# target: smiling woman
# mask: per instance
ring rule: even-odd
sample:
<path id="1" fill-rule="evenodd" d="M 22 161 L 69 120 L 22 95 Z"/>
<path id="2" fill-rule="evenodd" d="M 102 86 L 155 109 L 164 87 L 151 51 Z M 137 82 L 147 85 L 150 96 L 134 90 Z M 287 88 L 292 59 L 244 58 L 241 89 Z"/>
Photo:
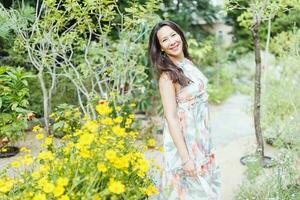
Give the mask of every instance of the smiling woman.
<path id="1" fill-rule="evenodd" d="M 149 54 L 152 65 L 158 70 L 159 84 L 159 88 L 164 111 L 164 142 L 163 168 L 161 181 L 158 186 L 160 192 L 158 199 L 167 200 L 219 200 L 220 185 L 219 168 L 215 161 L 215 157 L 211 140 L 209 123 L 208 96 L 206 91 L 207 85 L 207 79 L 192 62 L 189 56 L 186 41 L 183 33 L 176 23 L 169 21 L 162 21 L 155 26 L 151 32 L 149 44 Z"/>

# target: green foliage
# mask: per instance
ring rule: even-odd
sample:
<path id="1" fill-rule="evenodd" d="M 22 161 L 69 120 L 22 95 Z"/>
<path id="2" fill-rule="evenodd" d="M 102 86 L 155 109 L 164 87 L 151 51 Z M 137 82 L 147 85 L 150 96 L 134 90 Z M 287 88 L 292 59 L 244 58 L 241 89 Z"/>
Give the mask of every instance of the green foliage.
<path id="1" fill-rule="evenodd" d="M 208 78 L 209 79 L 208 92 L 210 96 L 208 100 L 212 103 L 218 104 L 221 103 L 235 91 L 234 84 L 233 86 L 232 79 L 234 75 L 234 70 L 227 64 L 228 56 L 225 49 L 218 42 L 216 38 L 208 37 L 203 43 L 199 43 L 194 39 L 189 39 L 188 42 L 190 53 L 194 63 L 201 68 L 201 69 Z"/>
<path id="2" fill-rule="evenodd" d="M 222 73 L 223 76 L 221 77 L 219 81 L 216 81 L 216 77 L 215 79 L 211 79 L 211 83 L 208 86 L 209 100 L 210 102 L 215 104 L 219 104 L 223 102 L 230 96 L 234 93 L 235 89 L 233 85 L 230 80 L 226 74 Z"/>
<path id="3" fill-rule="evenodd" d="M 217 19 L 217 14 L 220 8 L 213 6 L 209 0 L 200 0 L 196 1 L 190 0 L 181 1 L 163 0 L 160 12 L 160 16 L 165 19 L 171 20 L 177 23 L 186 31 L 191 34 L 191 38 L 195 38 L 199 41 L 203 41 L 208 34 L 200 25 L 205 24 L 212 25 Z"/>
<path id="4" fill-rule="evenodd" d="M 284 57 L 288 55 L 288 54 L 299 55 L 300 53 L 299 51 L 300 47 L 300 29 L 292 31 L 284 31 L 280 33 L 275 37 L 272 40 L 270 46 L 270 51 L 279 57 Z"/>
<path id="5" fill-rule="evenodd" d="M 295 152 L 290 151 L 286 149 L 282 149 L 276 156 L 274 159 L 275 166 L 270 169 L 263 169 L 259 166 L 255 166 L 255 162 L 254 164 L 248 167 L 247 171 L 254 176 L 247 177 L 251 179 L 249 179 L 244 181 L 235 197 L 236 200 L 262 200 L 269 199 L 292 200 L 296 200 L 300 198 L 300 194 L 299 185 L 297 185 L 297 173 L 295 163 L 296 156 Z M 260 169 L 261 173 L 257 173 L 257 169 L 261 168 Z M 258 162 L 256 165 L 260 165 Z"/>
<path id="6" fill-rule="evenodd" d="M 11 30 L 14 30 L 16 26 L 21 26 L 19 27 L 25 28 L 31 24 L 32 24 L 35 19 L 35 12 L 34 8 L 27 3 L 23 4 L 15 2 L 12 6 L 12 8 L 16 8 L 15 13 L 18 17 L 18 19 L 16 22 L 12 22 L 5 11 L 6 10 L 0 9 L 0 65 L 5 65 L 18 66 L 16 65 L 24 66 L 28 66 L 28 60 L 27 56 L 24 52 L 24 49 L 22 48 L 18 50 L 15 48 L 18 48 L 16 44 L 18 40 L 18 36 Z"/>
<path id="7" fill-rule="evenodd" d="M 11 141 L 15 141 L 20 138 L 23 134 L 24 129 L 27 127 L 27 120 L 31 112 L 27 108 L 29 103 L 28 101 L 29 97 L 28 80 L 30 74 L 26 72 L 21 68 L 3 67 L 2 65 L 0 68 L 0 131 L 0 139 L 6 138 Z"/>
<path id="8" fill-rule="evenodd" d="M 295 27 L 300 27 L 299 20 L 299 5 L 299 0 L 292 0 L 290 1 L 271 1 L 267 3 L 267 8 L 264 14 L 259 35 L 262 47 L 266 46 L 263 43 L 267 38 L 268 25 L 267 21 L 270 17 L 272 18 L 271 27 L 271 37 L 275 37 L 282 32 L 287 30 L 291 30 Z M 248 52 L 253 50 L 252 39 L 251 33 L 248 29 L 252 19 L 251 20 L 252 14 L 249 12 L 245 12 L 245 10 L 250 8 L 251 1 L 241 0 L 227 0 L 228 16 L 227 20 L 228 24 L 233 26 L 234 39 L 234 43 L 232 47 L 232 51 L 236 54 L 240 55 Z"/>
<path id="9" fill-rule="evenodd" d="M 27 73 L 21 68 L 17 68 L 1 67 L 0 70 L 0 108 L 2 112 L 19 111 L 27 107 L 28 105 L 29 92 L 27 79 L 31 76 Z"/>
<path id="10" fill-rule="evenodd" d="M 300 86 L 300 82 L 299 65 L 299 56 L 289 55 L 291 56 L 284 57 L 279 60 L 276 66 L 269 68 L 267 74 L 266 90 L 262 97 L 262 110 L 263 114 L 262 121 L 262 126 L 266 133 L 266 137 L 274 139 L 279 139 L 274 143 L 280 146 L 289 145 L 294 146 L 298 146 L 300 143 L 300 131 L 298 121 L 299 123 L 300 112 L 299 114 L 300 106 L 300 95 L 297 91 Z"/>
<path id="11" fill-rule="evenodd" d="M 73 132 L 81 127 L 81 113 L 78 108 L 73 105 L 64 104 L 60 104 L 62 105 L 59 105 L 55 108 L 53 113 L 51 113 L 50 117 L 54 120 L 51 124 L 52 129 L 52 133 L 55 137 L 59 137 L 60 138 L 71 132 Z"/>
<path id="12" fill-rule="evenodd" d="M 65 77 L 61 77 L 57 80 L 57 84 L 53 92 L 53 95 L 51 105 L 51 110 L 63 103 L 75 105 L 76 104 L 78 104 L 78 100 L 75 86 L 66 78 Z M 35 116 L 40 118 L 43 114 L 43 96 L 38 79 L 35 75 L 29 79 L 30 83 L 28 87 L 30 91 L 29 108 L 31 110 L 35 112 Z M 50 77 L 46 76 L 45 78 L 46 80 L 46 84 L 49 84 L 50 80 Z"/>

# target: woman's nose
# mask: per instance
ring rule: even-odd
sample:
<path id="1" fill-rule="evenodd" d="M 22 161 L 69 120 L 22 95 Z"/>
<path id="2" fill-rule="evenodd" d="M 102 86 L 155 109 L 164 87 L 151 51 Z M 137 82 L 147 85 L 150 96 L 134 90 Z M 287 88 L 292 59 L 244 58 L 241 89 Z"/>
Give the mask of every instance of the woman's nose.
<path id="1" fill-rule="evenodd" d="M 171 38 L 169 38 L 169 43 L 170 45 L 174 45 L 176 43 L 175 39 Z"/>

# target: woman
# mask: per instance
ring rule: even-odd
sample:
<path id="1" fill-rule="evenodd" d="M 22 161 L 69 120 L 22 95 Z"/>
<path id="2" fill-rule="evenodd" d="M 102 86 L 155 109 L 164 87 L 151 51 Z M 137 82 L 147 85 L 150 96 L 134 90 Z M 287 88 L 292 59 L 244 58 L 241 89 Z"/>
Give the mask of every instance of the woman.
<path id="1" fill-rule="evenodd" d="M 183 33 L 176 23 L 169 21 L 162 21 L 155 26 L 151 32 L 149 44 L 149 54 L 152 65 L 157 69 L 159 77 L 159 88 L 164 111 L 164 152 L 162 178 L 159 188 L 159 199 L 178 200 L 212 200 L 219 199 L 220 180 L 219 179 L 219 169 L 215 162 L 215 157 L 212 150 L 212 145 L 210 136 L 208 102 L 208 95 L 206 91 L 207 79 L 197 68 L 192 62 L 188 54 L 187 43 Z"/>

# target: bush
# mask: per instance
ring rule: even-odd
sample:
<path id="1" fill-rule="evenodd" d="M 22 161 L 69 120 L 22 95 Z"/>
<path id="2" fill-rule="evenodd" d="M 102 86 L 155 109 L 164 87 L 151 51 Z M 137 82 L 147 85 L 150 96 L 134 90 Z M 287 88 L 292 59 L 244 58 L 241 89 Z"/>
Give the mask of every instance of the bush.
<path id="1" fill-rule="evenodd" d="M 52 128 L 52 132 L 55 137 L 59 137 L 60 138 L 71 132 L 73 132 L 81 127 L 81 113 L 78 108 L 72 105 L 64 104 L 62 104 L 56 107 L 55 110 L 50 116 L 53 120 L 51 124 Z"/>
<path id="2" fill-rule="evenodd" d="M 133 117 L 126 112 L 106 101 L 100 101 L 96 108 L 98 115 L 96 120 L 86 120 L 81 128 L 64 136 L 58 145 L 54 145 L 51 136 L 45 138 L 39 127 L 35 127 L 34 130 L 39 133 L 35 136 L 43 141 L 42 145 L 43 149 L 35 159 L 32 159 L 30 155 L 25 155 L 23 159 L 12 163 L 11 168 L 19 168 L 21 164 L 28 165 L 28 169 L 17 175 L 16 174 L 14 179 L 7 176 L 7 173 L 3 172 L 0 181 L 0 199 L 7 199 L 84 199 L 145 199 L 149 196 L 157 192 L 151 180 L 150 166 L 143 154 L 139 149 L 135 147 L 135 141 L 138 133 L 131 129 L 131 125 Z"/>
<path id="3" fill-rule="evenodd" d="M 32 118 L 32 113 L 27 109 L 28 105 L 29 94 L 28 83 L 27 81 L 29 76 L 30 75 L 20 68 L 4 67 L 0 67 L 0 129 L 0 149 L 2 146 L 2 140 L 14 142 L 24 136 L 24 131 L 27 127 L 27 120 Z"/>
<path id="4" fill-rule="evenodd" d="M 265 92 L 262 97 L 262 110 L 263 114 L 262 117 L 262 128 L 266 133 L 265 135 L 267 138 L 278 139 L 276 144 L 288 145 L 292 145 L 296 146 L 300 144 L 300 131 L 299 127 L 300 109 L 300 94 L 297 92 L 300 86 L 299 60 L 299 56 L 287 56 L 289 57 L 284 57 L 279 60 L 277 65 L 272 68 L 269 68 L 267 76 L 267 83 L 266 87 Z"/>

